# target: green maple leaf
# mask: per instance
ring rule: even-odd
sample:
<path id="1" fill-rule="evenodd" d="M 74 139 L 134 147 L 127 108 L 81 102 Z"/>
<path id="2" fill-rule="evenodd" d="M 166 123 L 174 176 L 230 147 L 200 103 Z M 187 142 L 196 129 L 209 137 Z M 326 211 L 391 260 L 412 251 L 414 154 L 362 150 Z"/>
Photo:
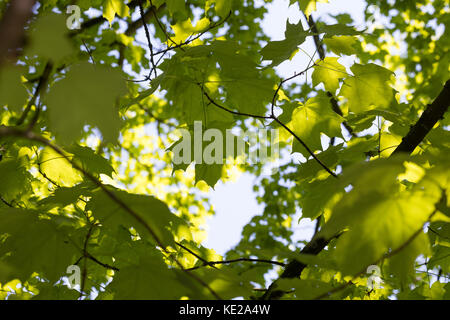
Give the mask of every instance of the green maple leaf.
<path id="1" fill-rule="evenodd" d="M 36 286 L 39 291 L 38 295 L 33 296 L 32 300 L 75 300 L 79 298 L 79 293 L 75 290 L 73 290 L 62 284 L 54 285 L 47 283 L 41 283 Z"/>
<path id="2" fill-rule="evenodd" d="M 120 71 L 99 65 L 92 65 L 88 63 L 83 63 L 79 65 L 73 66 L 64 79 L 54 84 L 45 99 L 48 108 L 50 125 L 60 140 L 68 144 L 79 138 L 85 125 L 92 125 L 99 128 L 105 140 L 109 142 L 115 142 L 118 136 L 121 120 L 118 114 L 118 110 L 115 106 L 117 98 L 126 93 L 126 87 L 125 82 Z"/>
<path id="3" fill-rule="evenodd" d="M 260 52 L 264 60 L 271 60 L 272 62 L 271 66 L 276 66 L 288 59 L 292 59 L 298 50 L 298 46 L 302 44 L 306 39 L 307 36 L 310 35 L 309 32 L 304 30 L 301 21 L 297 24 L 290 24 L 288 19 L 286 23 L 285 40 L 277 41 L 272 41 L 267 44 Z"/>
<path id="4" fill-rule="evenodd" d="M 338 136 L 342 136 L 340 125 L 344 119 L 334 112 L 333 112 L 330 106 L 329 98 L 322 94 L 308 100 L 304 105 L 302 104 L 292 112 L 292 121 L 287 125 L 292 131 L 306 143 L 311 150 L 321 150 L 321 140 L 320 135 L 323 133 L 330 137 Z M 299 152 L 308 158 L 310 155 L 295 139 L 294 141 L 293 152 Z"/>
<path id="5" fill-rule="evenodd" d="M 58 61 L 64 57 L 69 55 L 74 51 L 72 45 L 67 36 L 67 32 L 66 19 L 63 15 L 53 13 L 43 16 L 38 19 L 31 30 L 30 35 L 31 42 L 29 47 L 27 49 L 27 53 L 38 56 L 48 58 L 54 61 Z"/>
<path id="6" fill-rule="evenodd" d="M 394 97 L 394 92 L 389 84 L 391 77 L 395 74 L 391 71 L 375 64 L 370 64 L 364 65 L 356 64 L 351 67 L 351 69 L 355 76 L 345 79 L 339 95 L 347 98 L 349 111 L 358 113 L 377 108 L 388 108 Z"/>
<path id="7" fill-rule="evenodd" d="M 109 162 L 104 158 L 95 152 L 91 148 L 77 145 L 74 145 L 67 148 L 68 151 L 74 155 L 72 160 L 84 169 L 85 171 L 95 175 L 104 174 L 111 176 L 114 170 Z"/>
<path id="8" fill-rule="evenodd" d="M 223 169 L 223 164 L 196 164 L 195 167 L 195 183 L 199 182 L 200 181 L 204 181 L 210 186 L 213 188 L 221 178 Z"/>
<path id="9" fill-rule="evenodd" d="M 270 102 L 273 96 L 273 89 L 274 85 L 273 81 L 267 79 L 262 76 L 258 66 L 251 57 L 246 54 L 244 50 L 237 42 L 231 41 L 216 41 L 210 46 L 213 57 L 219 64 L 221 68 L 220 76 L 223 81 L 223 85 L 227 92 L 227 99 L 235 108 L 241 112 L 259 115 L 263 115 L 266 111 L 266 104 Z"/>
<path id="10" fill-rule="evenodd" d="M 248 280 L 226 268 L 216 269 L 211 269 L 201 268 L 194 271 L 196 276 L 202 279 L 215 292 L 223 299 L 230 299 L 241 296 L 248 296 L 251 294 L 252 288 Z M 199 286 L 198 282 L 194 283 L 193 284 L 191 279 L 192 286 L 190 287 L 196 290 L 191 294 L 201 299 L 209 299 L 216 298 L 212 296 L 210 291 L 203 286 Z"/>
<path id="11" fill-rule="evenodd" d="M 222 177 L 223 171 L 223 165 L 227 160 L 227 131 L 229 123 L 224 121 L 230 115 L 224 111 L 217 112 L 209 107 L 207 116 L 208 120 L 208 128 L 216 130 L 219 135 L 212 138 L 208 141 L 203 141 L 203 130 L 201 137 L 196 137 L 194 129 L 191 127 L 189 128 L 190 141 L 187 140 L 189 137 L 182 137 L 166 150 L 174 152 L 173 161 L 173 171 L 180 170 L 185 170 L 192 162 L 196 162 L 195 167 L 195 183 L 203 181 L 213 188 Z M 241 155 L 243 150 L 238 150 L 236 136 L 231 134 L 232 138 L 235 139 L 234 143 L 233 158 Z M 202 157 L 202 162 L 198 164 L 195 158 L 196 154 L 196 147 L 199 147 Z M 206 157 L 210 158 L 212 163 L 205 161 Z M 183 155 L 186 151 L 188 155 Z"/>
<path id="12" fill-rule="evenodd" d="M 339 87 L 339 80 L 344 78 L 347 74 L 345 67 L 338 62 L 338 58 L 334 57 L 327 57 L 323 60 L 317 61 L 312 76 L 313 85 L 316 86 L 320 83 L 324 84 L 326 90 L 334 94 Z"/>
<path id="13" fill-rule="evenodd" d="M 405 169 L 403 165 L 403 158 L 380 160 L 358 165 L 350 169 L 343 178 L 342 184 L 350 183 L 354 187 L 351 191 L 345 194 L 332 210 L 331 218 L 324 227 L 322 231 L 324 236 L 328 237 L 335 234 L 341 230 L 347 230 L 338 240 L 335 254 L 340 270 L 347 274 L 354 275 L 370 265 L 376 263 L 391 250 L 396 250 L 406 245 L 413 235 L 421 229 L 432 213 L 440 197 L 440 192 L 433 192 L 419 185 L 408 191 L 400 191 L 400 186 L 396 179 Z M 423 249 L 422 243 L 418 245 L 414 244 L 410 252 L 404 253 L 408 258 L 405 262 L 408 266 L 414 254 Z"/>
<path id="14" fill-rule="evenodd" d="M 194 83 L 183 82 L 175 89 L 174 87 L 173 93 L 175 97 L 174 104 L 177 104 L 177 107 L 182 109 L 184 115 L 185 123 L 192 124 L 196 121 L 204 121 L 205 117 L 205 109 L 206 105 L 203 103 L 204 99 L 203 94 L 200 87 Z"/>
<path id="15" fill-rule="evenodd" d="M 328 3 L 328 0 L 290 0 L 290 5 L 294 5 L 292 4 L 297 3 L 299 4 L 300 11 L 301 10 L 308 16 L 314 11 L 315 11 L 317 7 L 317 3 Z"/>
<path id="16" fill-rule="evenodd" d="M 438 245 L 433 248 L 433 254 L 429 261 L 430 267 L 430 268 L 434 268 L 438 266 L 441 267 L 444 273 L 449 273 L 450 271 L 450 247 Z"/>
<path id="17" fill-rule="evenodd" d="M 238 81 L 230 81 L 224 85 L 227 90 L 228 96 L 227 96 L 230 101 L 240 112 L 258 115 L 264 115 L 266 111 L 265 104 L 269 102 L 273 96 L 272 87 L 273 89 L 273 82 L 269 80 L 258 78 L 252 79 L 235 79 Z"/>
<path id="18" fill-rule="evenodd" d="M 125 1 L 117 0 L 104 0 L 103 5 L 103 17 L 108 20 L 111 25 L 112 20 L 114 19 L 116 14 L 122 18 L 129 17 L 130 15 L 129 11 L 129 7 L 123 2 Z"/>
<path id="19" fill-rule="evenodd" d="M 304 300 L 310 300 L 315 298 L 329 291 L 334 287 L 329 283 L 318 280 L 306 279 L 308 280 L 298 279 L 280 279 L 277 283 L 280 290 L 290 291 L 290 290 L 294 289 L 295 293 L 297 299 Z"/>
<path id="20" fill-rule="evenodd" d="M 0 75 L 0 105 L 6 105 L 12 110 L 19 111 L 21 107 L 25 104 L 28 96 L 27 92 L 21 81 L 21 75 L 23 72 L 22 68 L 18 67 L 6 66 L 1 69 Z"/>
<path id="21" fill-rule="evenodd" d="M 26 164 L 22 163 L 21 159 L 8 159 L 0 161 L 0 175 L 2 178 L 0 185 L 0 196 L 4 199 L 10 201 L 14 200 L 18 200 L 25 196 L 32 190 L 30 183 L 32 180 L 32 176 L 27 170 Z"/>
<path id="22" fill-rule="evenodd" d="M 421 232 L 415 239 L 402 250 L 391 258 L 389 260 L 389 269 L 403 284 L 407 284 L 410 280 L 416 278 L 415 262 L 417 258 L 421 255 L 428 256 L 430 253 L 430 245 L 429 240 L 427 235 Z"/>
<path id="23" fill-rule="evenodd" d="M 29 278 L 33 272 L 42 272 L 44 276 L 52 281 L 58 280 L 61 276 L 65 275 L 67 266 L 72 265 L 80 253 L 72 244 L 68 239 L 68 228 L 67 224 L 70 220 L 59 218 L 59 221 L 39 218 L 39 212 L 29 210 L 9 209 L 4 209 L 0 211 L 0 234 L 7 234 L 9 235 L 0 248 L 0 256 L 4 256 L 4 261 L 13 268 L 9 276 L 13 278 L 18 278 L 24 281 Z M 5 283 L 7 279 L 0 279 L 0 282 Z M 8 252 L 13 254 L 5 256 Z M 61 222 L 67 226 L 60 225 Z"/>
<path id="24" fill-rule="evenodd" d="M 302 209 L 302 217 L 309 218 L 313 220 L 320 216 L 324 211 L 327 207 L 328 202 L 334 194 L 340 190 L 334 181 L 335 177 L 330 176 L 326 179 L 322 180 L 316 180 L 311 182 L 307 181 L 301 184 L 302 196 L 299 201 Z"/>
<path id="25" fill-rule="evenodd" d="M 180 226 L 185 224 L 184 220 L 179 218 L 171 212 L 165 203 L 151 196 L 132 194 L 119 190 L 111 188 L 111 191 L 139 216 L 138 219 L 113 201 L 101 190 L 97 191 L 87 205 L 87 209 L 92 210 L 93 214 L 100 220 L 102 224 L 113 230 L 119 226 L 132 227 L 138 231 L 141 237 L 150 237 L 149 239 L 153 239 L 147 226 L 151 228 L 161 242 L 165 245 L 175 246 L 171 228 L 177 229 Z"/>
<path id="26" fill-rule="evenodd" d="M 56 207 L 61 207 L 63 208 L 71 204 L 76 203 L 80 196 L 86 196 L 90 195 L 91 190 L 95 188 L 90 182 L 84 182 L 72 187 L 60 187 L 55 190 L 52 195 L 39 201 L 39 204 L 45 207 L 50 209 Z"/>
<path id="27" fill-rule="evenodd" d="M 334 37 L 324 39 L 323 41 L 326 46 L 334 53 L 337 55 L 351 55 L 355 53 L 356 53 L 356 48 L 355 50 L 354 46 L 357 42 L 357 39 L 353 36 L 332 36 Z"/>
<path id="28" fill-rule="evenodd" d="M 212 5 L 209 3 L 213 2 L 215 4 L 214 8 L 218 16 L 225 17 L 229 14 L 233 4 L 233 0 L 208 0 L 207 2 L 207 6 L 210 5 L 208 6 Z"/>
<path id="29" fill-rule="evenodd" d="M 320 34 L 324 33 L 325 38 L 328 38 L 339 35 L 344 36 L 351 36 L 362 35 L 363 33 L 362 31 L 358 31 L 353 27 L 348 25 L 342 24 L 336 24 L 330 25 L 320 24 L 319 22 L 318 29 L 319 34 Z"/>
<path id="30" fill-rule="evenodd" d="M 133 299 L 137 300 L 172 299 L 180 299 L 187 291 L 184 287 L 182 282 L 177 279 L 177 274 L 173 269 L 169 269 L 162 257 L 161 253 L 154 248 L 149 246 L 135 244 L 127 250 L 130 251 L 135 251 L 137 254 L 133 263 L 121 267 L 119 272 L 114 276 L 113 280 L 108 288 L 114 293 L 114 299 L 126 300 Z M 118 261 L 121 261 L 119 256 Z"/>
<path id="31" fill-rule="evenodd" d="M 186 9 L 185 10 L 186 2 L 183 0 L 166 0 L 166 3 L 168 8 L 171 15 L 173 15 L 178 12 L 183 13 L 185 13 Z"/>
<path id="32" fill-rule="evenodd" d="M 42 173 L 46 177 L 52 181 L 60 186 L 72 186 L 82 181 L 82 177 L 80 173 L 72 167 L 68 160 L 52 149 L 53 148 L 46 147 L 40 152 L 39 157 L 39 166 Z M 73 154 L 69 153 L 65 153 L 68 159 L 73 159 Z"/>

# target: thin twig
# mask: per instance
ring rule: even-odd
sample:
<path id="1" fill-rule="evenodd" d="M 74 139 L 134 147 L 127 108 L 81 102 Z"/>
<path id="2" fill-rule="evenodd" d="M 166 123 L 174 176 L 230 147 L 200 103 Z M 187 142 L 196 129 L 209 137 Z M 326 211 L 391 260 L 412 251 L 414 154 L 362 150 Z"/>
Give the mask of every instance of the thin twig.
<path id="1" fill-rule="evenodd" d="M 82 42 L 91 60 L 94 65 L 95 63 L 95 61 L 92 55 L 92 53 L 88 46 L 87 45 L 84 39 L 82 39 Z"/>
<path id="2" fill-rule="evenodd" d="M 210 102 L 210 103 L 219 108 L 225 111 L 235 115 L 248 117 L 260 119 L 264 119 L 268 120 L 273 118 L 270 116 L 263 116 L 245 113 L 234 111 L 222 106 L 212 99 L 206 91 L 202 90 L 205 96 Z M 203 89 L 204 88 L 200 85 L 201 88 Z"/>
<path id="3" fill-rule="evenodd" d="M 41 91 L 44 90 L 45 87 L 48 81 L 52 67 L 52 63 L 48 61 L 41 76 L 39 77 L 38 84 L 36 87 L 32 97 L 28 103 L 24 111 L 19 119 L 16 123 L 17 126 L 21 126 L 27 117 L 32 107 L 36 102 L 38 96 L 41 95 Z M 37 116 L 34 117 L 31 122 L 30 127 L 33 127 L 35 123 L 39 114 L 39 109 L 37 106 L 36 114 L 37 112 Z"/>
<path id="4" fill-rule="evenodd" d="M 167 32 L 166 28 L 165 28 L 155 12 L 154 15 L 156 21 L 161 30 L 164 34 L 166 36 L 166 40 L 167 40 L 171 42 L 175 45 L 177 44 L 170 36 Z M 153 7 L 154 7 L 152 0 L 149 0 L 150 6 Z"/>
<path id="5" fill-rule="evenodd" d="M 81 299 L 84 294 L 84 291 L 87 274 L 87 260 L 86 262 L 87 254 L 87 247 L 89 240 L 91 236 L 94 225 L 92 224 L 91 224 L 88 231 L 86 236 L 85 239 L 83 247 L 83 253 L 84 261 L 83 266 L 81 283 L 80 290 L 80 295 L 79 299 Z"/>
<path id="6" fill-rule="evenodd" d="M 298 77 L 304 74 L 308 70 L 314 66 L 314 65 L 309 66 L 303 71 L 283 80 L 281 80 L 273 96 L 271 108 L 271 114 L 268 116 L 264 116 L 252 114 L 244 113 L 232 110 L 225 107 L 219 104 L 211 98 L 202 85 L 198 84 L 201 88 L 203 93 L 210 102 L 210 103 L 219 108 L 225 111 L 235 115 L 250 117 L 260 119 L 269 120 L 273 120 L 276 122 L 291 134 L 308 152 L 313 158 L 316 161 L 331 175 L 336 178 L 339 177 L 321 161 L 300 137 L 291 130 L 288 126 L 283 123 L 275 116 L 275 112 L 276 100 L 280 91 L 282 87 L 285 83 Z"/>
<path id="7" fill-rule="evenodd" d="M 1 201 L 6 205 L 11 208 L 14 208 L 14 206 L 3 198 L 3 197 L 0 196 L 0 201 Z"/>
<path id="8" fill-rule="evenodd" d="M 139 6 L 141 18 L 148 44 L 148 45 L 150 52 L 150 59 L 152 67 L 152 68 L 149 73 L 149 80 L 151 77 L 151 75 L 154 70 L 155 76 L 156 78 L 157 76 L 157 67 L 155 63 L 154 58 L 153 45 L 151 41 L 150 34 L 147 24 L 144 17 L 144 11 L 142 3 L 142 0 L 139 1 Z M 156 18 L 156 14 L 154 14 L 155 16 Z"/>
<path id="9" fill-rule="evenodd" d="M 194 252 L 190 249 L 178 242 L 176 242 L 177 245 L 195 257 L 201 261 L 206 265 L 208 265 L 212 267 L 218 269 L 212 264 L 210 264 L 210 262 L 203 258 L 199 255 Z M 189 269 L 184 269 L 187 270 Z"/>
<path id="10" fill-rule="evenodd" d="M 237 258 L 237 259 L 218 261 L 209 261 L 200 266 L 194 267 L 185 270 L 187 270 L 191 271 L 202 267 L 207 266 L 222 264 L 230 264 L 240 262 L 251 262 L 264 263 L 276 265 L 284 267 L 287 264 L 277 261 L 263 259 L 243 258 Z"/>
<path id="11" fill-rule="evenodd" d="M 335 178 L 338 178 L 337 174 L 335 173 L 324 164 L 314 153 L 301 138 L 292 131 L 288 126 L 283 123 L 276 117 L 274 117 L 274 120 L 292 135 L 307 151 L 319 165 Z"/>
<path id="12" fill-rule="evenodd" d="M 205 30 L 201 32 L 197 35 L 179 44 L 172 46 L 169 47 L 163 50 L 154 53 L 155 56 L 162 54 L 164 54 L 168 52 L 187 45 L 193 42 L 201 37 L 208 32 L 220 26 L 226 22 L 231 15 L 232 13 L 230 10 L 230 12 L 227 17 L 226 17 L 222 20 L 216 23 L 212 24 Z"/>

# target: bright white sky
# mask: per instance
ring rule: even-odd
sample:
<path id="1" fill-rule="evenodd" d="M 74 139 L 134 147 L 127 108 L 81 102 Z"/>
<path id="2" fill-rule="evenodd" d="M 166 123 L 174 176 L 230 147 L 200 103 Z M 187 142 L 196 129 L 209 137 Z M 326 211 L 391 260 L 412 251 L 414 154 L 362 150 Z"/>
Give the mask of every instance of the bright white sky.
<path id="1" fill-rule="evenodd" d="M 204 243 L 206 247 L 214 249 L 218 253 L 222 255 L 239 242 L 243 225 L 247 224 L 252 217 L 262 213 L 264 207 L 257 204 L 253 188 L 254 177 L 249 174 L 243 174 L 237 181 L 224 183 L 219 182 L 211 193 L 211 202 L 217 214 L 209 220 L 207 225 L 208 237 Z M 289 17 L 291 23 L 297 23 L 302 16 L 296 5 L 289 7 L 289 0 L 276 0 L 271 4 L 267 5 L 268 12 L 262 24 L 265 33 L 275 40 L 283 40 L 286 22 Z M 364 23 L 363 14 L 366 5 L 364 0 L 330 0 L 329 4 L 318 3 L 318 10 L 312 15 L 326 21 L 327 14 L 335 15 L 341 13 L 348 13 L 353 17 L 357 30 Z M 282 77 L 287 77 L 293 75 L 295 71 L 300 71 L 307 66 L 309 59 L 306 55 L 299 52 L 292 61 L 285 62 L 278 67 L 278 74 Z M 294 226 L 296 239 L 309 239 L 312 235 L 315 226 L 310 222 L 306 221 L 298 225 Z M 315 52 L 314 42 L 310 39 L 301 47 L 311 55 Z M 344 65 L 351 61 L 340 60 Z M 262 4 L 265 2 L 259 0 Z"/>

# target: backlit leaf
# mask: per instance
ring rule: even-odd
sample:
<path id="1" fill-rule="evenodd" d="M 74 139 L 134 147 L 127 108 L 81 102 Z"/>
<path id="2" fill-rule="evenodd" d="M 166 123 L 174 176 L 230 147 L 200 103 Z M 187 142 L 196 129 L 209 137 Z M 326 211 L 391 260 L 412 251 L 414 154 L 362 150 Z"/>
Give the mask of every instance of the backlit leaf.
<path id="1" fill-rule="evenodd" d="M 45 100 L 48 106 L 51 125 L 61 140 L 66 143 L 74 142 L 79 137 L 85 125 L 93 125 L 100 129 L 105 140 L 115 142 L 118 136 L 118 132 L 121 122 L 116 106 L 116 99 L 126 92 L 125 83 L 120 71 L 108 67 L 96 66 L 86 63 L 78 65 L 73 66 L 64 79 L 59 81 L 53 85 Z"/>

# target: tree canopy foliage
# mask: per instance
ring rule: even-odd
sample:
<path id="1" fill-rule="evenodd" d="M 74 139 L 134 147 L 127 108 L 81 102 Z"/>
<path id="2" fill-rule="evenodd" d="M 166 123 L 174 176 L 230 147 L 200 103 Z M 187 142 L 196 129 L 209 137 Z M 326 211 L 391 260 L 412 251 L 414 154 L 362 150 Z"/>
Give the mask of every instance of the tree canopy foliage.
<path id="1" fill-rule="evenodd" d="M 0 298 L 5 299 L 302 299 L 450 299 L 450 251 L 450 116 L 447 111 L 450 103 L 450 8 L 447 0 L 390 1 L 367 0 L 363 26 L 356 27 L 351 15 L 317 16 L 317 6 L 331 6 L 340 0 L 290 0 L 290 5 L 304 15 L 299 21 L 270 21 L 285 26 L 284 39 L 271 40 L 261 26 L 271 0 L 74 0 L 12 0 L 0 2 Z M 230 161 L 208 163 L 192 159 L 187 163 L 172 163 L 181 128 L 192 132 L 199 121 L 203 129 L 256 131 L 266 128 L 279 130 L 277 143 L 285 161 L 267 175 L 267 163 Z M 230 180 L 236 172 L 247 172 L 256 176 L 254 190 L 264 210 L 243 228 L 240 242 L 223 256 L 203 245 L 205 219 L 214 213 L 207 194 L 218 182 Z M 306 218 L 316 222 L 315 234 L 310 241 L 295 241 L 294 228 Z M 301 54 L 307 66 L 298 66 L 289 77 L 280 78 L 277 67 Z M 73 290 L 68 282 L 70 265 L 81 269 L 80 284 Z M 381 286 L 370 287 L 372 266 L 378 266 Z M 209 146 L 201 142 L 191 147 L 202 151 Z M 305 51 L 307 41 L 314 43 L 314 52 Z"/>

